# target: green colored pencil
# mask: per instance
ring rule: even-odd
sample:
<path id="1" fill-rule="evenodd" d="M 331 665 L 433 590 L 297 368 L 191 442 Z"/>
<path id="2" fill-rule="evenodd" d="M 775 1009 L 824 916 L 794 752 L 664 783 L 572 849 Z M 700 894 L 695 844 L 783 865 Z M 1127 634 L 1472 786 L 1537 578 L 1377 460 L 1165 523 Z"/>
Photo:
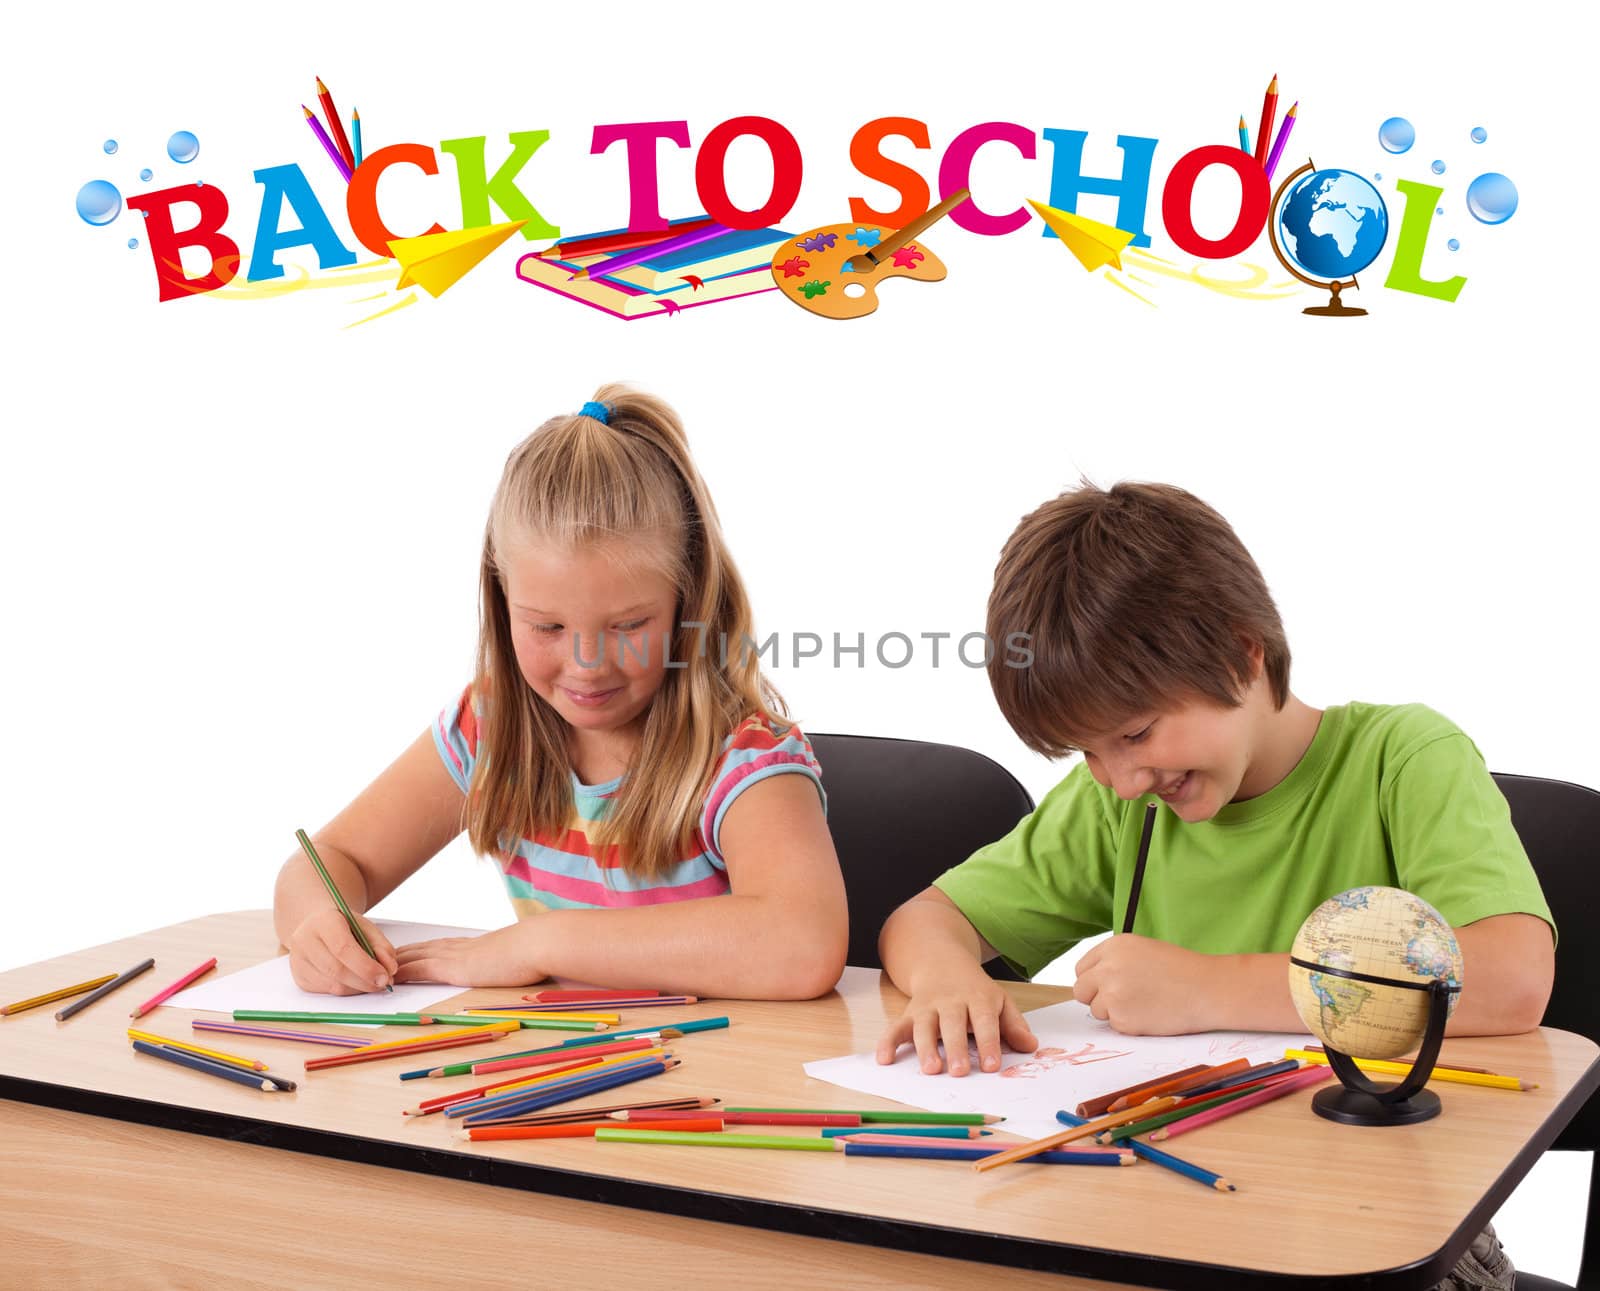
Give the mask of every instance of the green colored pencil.
<path id="1" fill-rule="evenodd" d="M 518 1019 L 504 1018 L 488 1015 L 475 1015 L 427 1014 L 433 1021 L 463 1026 L 501 1024 L 514 1020 L 519 1022 L 522 1029 L 537 1029 L 567 1031 L 606 1031 L 608 1024 L 600 1022 L 579 1022 L 544 1019 Z"/>
<path id="2" fill-rule="evenodd" d="M 378 957 L 356 918 L 352 913 L 334 881 L 317 854 L 309 837 L 303 829 L 296 829 L 296 836 L 331 897 L 346 920 L 350 930 L 364 951 L 374 962 L 378 962 Z M 386 992 L 393 993 L 392 983 L 385 986 Z"/>
<path id="3" fill-rule="evenodd" d="M 1004 1117 L 992 1114 L 883 1111 L 867 1111 L 852 1109 L 815 1109 L 784 1107 L 725 1107 L 725 1112 L 782 1113 L 813 1115 L 857 1115 L 863 1123 L 983 1126 L 1003 1121 Z"/>
<path id="4" fill-rule="evenodd" d="M 360 1024 L 379 1024 L 405 1026 L 431 1025 L 433 1016 L 413 1013 L 370 1014 L 366 1013 L 332 1013 L 239 1009 L 233 1011 L 233 1021 L 276 1021 L 305 1023 Z"/>
<path id="5" fill-rule="evenodd" d="M 759 1148 L 788 1150 L 833 1152 L 837 1150 L 831 1139 L 790 1136 L 737 1134 L 710 1132 L 681 1132 L 617 1128 L 596 1129 L 594 1136 L 596 1140 L 607 1141 L 743 1148 Z"/>

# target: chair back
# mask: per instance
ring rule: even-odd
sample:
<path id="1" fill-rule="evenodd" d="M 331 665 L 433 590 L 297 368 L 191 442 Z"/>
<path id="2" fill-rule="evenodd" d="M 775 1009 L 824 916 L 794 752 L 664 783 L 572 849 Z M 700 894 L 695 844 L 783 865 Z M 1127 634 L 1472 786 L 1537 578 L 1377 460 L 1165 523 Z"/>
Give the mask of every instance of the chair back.
<path id="1" fill-rule="evenodd" d="M 877 936 L 892 910 L 981 847 L 1007 834 L 1035 805 L 1029 793 L 1008 771 L 986 756 L 959 746 L 883 737 L 807 733 L 822 769 L 828 801 L 828 822 L 847 888 L 850 925 L 848 964 L 881 968 L 877 950 Z M 998 957 L 987 966 L 994 977 L 1016 978 Z"/>

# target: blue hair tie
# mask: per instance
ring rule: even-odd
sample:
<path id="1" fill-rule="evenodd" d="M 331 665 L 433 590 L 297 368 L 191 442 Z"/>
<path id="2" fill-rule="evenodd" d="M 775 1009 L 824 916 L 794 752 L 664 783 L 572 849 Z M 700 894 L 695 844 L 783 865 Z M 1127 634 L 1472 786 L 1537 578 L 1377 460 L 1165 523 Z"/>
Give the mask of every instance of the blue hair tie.
<path id="1" fill-rule="evenodd" d="M 608 425 L 611 412 L 610 408 L 606 403 L 595 401 L 587 401 L 580 410 L 579 416 L 586 416 Z"/>

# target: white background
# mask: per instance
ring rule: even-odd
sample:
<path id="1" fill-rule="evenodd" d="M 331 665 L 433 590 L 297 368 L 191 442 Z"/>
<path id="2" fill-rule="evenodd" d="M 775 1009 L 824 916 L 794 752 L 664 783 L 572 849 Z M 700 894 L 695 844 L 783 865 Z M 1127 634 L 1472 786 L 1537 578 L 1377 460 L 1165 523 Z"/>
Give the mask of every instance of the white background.
<path id="1" fill-rule="evenodd" d="M 978 630 L 998 549 L 1021 514 L 1080 477 L 1165 479 L 1191 489 L 1228 515 L 1273 587 L 1294 647 L 1294 690 L 1311 703 L 1424 700 L 1471 732 L 1492 767 L 1600 785 L 1590 606 L 1595 566 L 1592 269 L 1582 262 L 1596 200 L 1577 39 L 1524 5 L 1375 12 L 1348 29 L 1322 5 L 1241 11 L 1153 3 L 1133 19 L 1067 4 L 893 11 L 823 6 L 755 19 L 741 8 L 608 7 L 564 36 L 547 10 L 486 4 L 449 18 L 436 5 L 30 7 L 9 46 L 0 93 L 15 131 L 0 233 L 7 258 L 3 547 L 7 919 L 0 968 L 220 910 L 265 906 L 296 826 L 321 825 L 419 732 L 470 675 L 480 526 L 505 453 L 528 429 L 615 378 L 641 383 L 680 408 L 766 631 L 844 635 Z M 983 120 L 1088 131 L 1087 171 L 1116 172 L 1116 133 L 1159 137 L 1147 221 L 1156 253 L 1188 265 L 1160 227 L 1160 186 L 1178 155 L 1254 123 L 1272 73 L 1302 112 L 1287 156 L 1384 176 L 1391 243 L 1351 299 L 1372 311 L 1365 320 L 1306 319 L 1294 301 L 1242 301 L 1162 280 L 1143 303 L 1082 270 L 1038 225 L 996 240 L 943 225 L 926 238 L 951 269 L 943 285 L 889 283 L 876 316 L 848 324 L 816 319 L 775 296 L 626 324 L 515 282 L 511 244 L 446 294 L 360 327 L 372 288 L 159 303 L 136 212 L 94 229 L 73 214 L 78 186 L 105 177 L 129 194 L 198 179 L 226 191 L 230 234 L 249 253 L 260 202 L 253 169 L 298 161 L 343 232 L 341 185 L 303 123 L 319 74 L 365 122 L 366 148 L 487 133 L 493 159 L 513 129 L 552 132 L 519 183 L 569 236 L 627 223 L 624 155 L 589 155 L 595 124 L 686 118 L 695 146 L 724 118 L 759 113 L 784 123 L 804 148 L 805 184 L 786 229 L 844 221 L 852 194 L 889 208 L 899 200 L 849 166 L 850 135 L 880 114 L 926 120 L 932 153 L 888 146 L 932 181 L 948 141 Z M 1065 772 L 1023 750 L 996 712 L 983 673 L 921 652 L 909 668 L 884 668 L 816 660 L 772 672 L 804 727 L 960 742 L 992 755 L 1040 795 Z M 1519 1192 L 1501 1226 L 1519 1265 L 1573 1278 L 1586 1163 L 1546 1161 Z M 458 843 L 382 906 L 386 917 L 493 927 L 507 918 L 494 873 Z M 1401 211 L 1397 175 L 1446 187 L 1424 270 L 1470 278 L 1454 305 L 1381 288 Z M 996 214 L 1049 195 L 1050 146 L 1032 162 L 990 144 L 971 176 L 977 202 Z M 396 230 L 461 224 L 452 161 L 433 179 L 393 171 L 380 196 Z M 1490 229 L 1465 214 L 1465 184 L 1483 169 L 1510 174 L 1523 198 L 1512 221 Z M 661 146 L 661 210 L 675 217 L 695 209 L 692 152 Z M 771 168 L 748 140 L 730 154 L 730 193 L 747 208 L 763 201 Z M 1225 183 L 1206 179 L 1196 220 L 1210 237 L 1231 224 Z M 1403 158 L 1381 152 L 1376 127 L 1394 113 L 1414 121 L 1419 143 Z M 175 167 L 163 147 L 176 128 L 200 137 L 198 161 Z M 1282 278 L 1264 236 L 1243 258 Z M 1114 204 L 1085 196 L 1080 212 L 1111 221 Z M 279 261 L 315 268 L 304 247 Z"/>

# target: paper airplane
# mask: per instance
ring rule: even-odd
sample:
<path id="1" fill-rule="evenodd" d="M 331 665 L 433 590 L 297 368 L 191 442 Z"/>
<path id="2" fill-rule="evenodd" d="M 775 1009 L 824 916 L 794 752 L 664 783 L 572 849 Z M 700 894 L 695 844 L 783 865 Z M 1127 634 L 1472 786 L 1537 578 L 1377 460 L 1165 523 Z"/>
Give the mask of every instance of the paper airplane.
<path id="1" fill-rule="evenodd" d="M 1121 270 L 1119 252 L 1131 242 L 1136 235 L 1118 228 L 1027 199 L 1033 207 L 1085 269 L 1091 272 L 1107 264 Z"/>
<path id="2" fill-rule="evenodd" d="M 388 245 L 390 254 L 398 260 L 403 269 L 396 288 L 418 285 L 436 299 L 525 224 L 525 219 L 500 224 L 392 240 Z"/>

